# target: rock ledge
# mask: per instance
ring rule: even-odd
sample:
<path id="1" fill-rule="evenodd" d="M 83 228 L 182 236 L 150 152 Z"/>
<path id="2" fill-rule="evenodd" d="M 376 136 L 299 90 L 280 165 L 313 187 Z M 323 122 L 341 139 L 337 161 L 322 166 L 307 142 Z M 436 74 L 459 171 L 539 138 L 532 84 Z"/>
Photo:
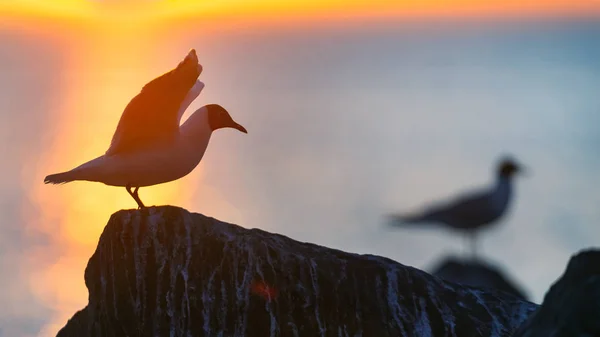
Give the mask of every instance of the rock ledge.
<path id="1" fill-rule="evenodd" d="M 299 242 L 286 237 L 256 229 L 247 229 L 171 206 L 161 206 L 143 210 L 123 210 L 112 215 L 85 270 L 85 282 L 89 292 L 89 304 L 69 320 L 57 336 L 449 336 L 510 336 L 538 306 L 508 294 L 457 285 L 383 257 L 352 254 L 312 244 Z"/>

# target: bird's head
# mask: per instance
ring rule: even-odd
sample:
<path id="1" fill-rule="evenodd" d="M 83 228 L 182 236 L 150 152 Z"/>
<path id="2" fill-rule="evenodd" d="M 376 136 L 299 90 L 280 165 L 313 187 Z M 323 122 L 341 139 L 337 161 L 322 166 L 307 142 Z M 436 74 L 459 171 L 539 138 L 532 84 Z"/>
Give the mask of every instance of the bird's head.
<path id="1" fill-rule="evenodd" d="M 510 158 L 505 158 L 500 161 L 500 162 L 498 166 L 498 172 L 497 172 L 500 177 L 505 177 L 509 178 L 515 175 L 516 174 L 521 174 L 525 172 L 524 168 L 519 164 L 517 162 Z"/>
<path id="2" fill-rule="evenodd" d="M 239 130 L 240 132 L 247 133 L 247 130 L 241 125 L 234 121 L 228 112 L 221 106 L 217 104 L 210 104 L 205 106 L 208 114 L 208 120 L 210 127 L 212 131 L 223 128 L 233 128 Z"/>

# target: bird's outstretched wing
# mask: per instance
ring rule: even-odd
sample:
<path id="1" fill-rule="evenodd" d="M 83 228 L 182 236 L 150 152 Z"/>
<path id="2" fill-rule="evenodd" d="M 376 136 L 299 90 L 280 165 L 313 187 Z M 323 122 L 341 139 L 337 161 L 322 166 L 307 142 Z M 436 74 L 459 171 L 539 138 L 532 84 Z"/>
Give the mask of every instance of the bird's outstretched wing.
<path id="1" fill-rule="evenodd" d="M 109 148 L 106 153 L 107 156 L 135 151 L 151 146 L 157 143 L 167 141 L 178 132 L 180 119 L 184 109 L 197 97 L 204 84 L 199 87 L 197 80 L 202 70 L 194 48 L 187 55 L 184 60 L 179 63 L 177 67 L 147 83 L 142 89 L 140 93 L 133 98 L 126 107 L 120 119 Z M 192 88 L 200 89 L 194 91 Z"/>
<path id="2" fill-rule="evenodd" d="M 177 124 L 179 127 L 181 119 L 186 110 L 189 106 L 199 95 L 205 86 L 203 82 L 199 81 L 196 81 L 195 83 L 186 95 L 178 111 L 177 118 Z"/>
<path id="3" fill-rule="evenodd" d="M 497 215 L 492 208 L 490 196 L 488 191 L 460 197 L 450 202 L 443 205 L 432 206 L 419 214 L 405 215 L 393 215 L 391 218 L 392 222 L 390 224 L 394 226 L 402 227 L 420 223 L 442 223 L 459 228 L 463 227 L 466 228 L 492 221 Z"/>

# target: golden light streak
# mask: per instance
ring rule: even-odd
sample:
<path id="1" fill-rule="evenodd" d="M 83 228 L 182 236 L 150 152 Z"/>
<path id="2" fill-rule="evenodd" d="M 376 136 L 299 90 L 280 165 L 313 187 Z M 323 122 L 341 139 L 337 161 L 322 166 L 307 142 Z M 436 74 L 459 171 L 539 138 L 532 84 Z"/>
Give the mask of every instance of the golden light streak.
<path id="1" fill-rule="evenodd" d="M 54 336 L 72 315 L 86 304 L 88 294 L 83 281 L 83 272 L 109 216 L 118 209 L 135 207 L 135 203 L 124 189 L 83 182 L 57 186 L 42 185 L 43 176 L 52 172 L 69 169 L 103 153 L 106 149 L 123 108 L 144 83 L 158 74 L 153 66 L 161 56 L 177 62 L 187 50 L 173 51 L 171 56 L 153 44 L 151 31 L 169 24 L 175 26 L 185 21 L 201 24 L 226 25 L 251 22 L 261 24 L 290 22 L 294 19 L 324 22 L 370 18 L 456 17 L 531 15 L 564 15 L 599 13 L 600 2 L 567 0 L 489 0 L 437 0 L 407 1 L 366 0 L 352 1 L 330 0 L 279 1 L 267 0 L 216 0 L 210 1 L 188 0 L 135 1 L 35 0 L 0 0 L 0 30 L 4 27 L 35 31 L 39 34 L 67 36 L 78 41 L 70 56 L 68 77 L 58 81 L 56 92 L 62 93 L 64 105 L 54 112 L 55 137 L 43 154 L 34 153 L 28 163 L 38 164 L 34 180 L 30 175 L 22 178 L 24 186 L 32 195 L 33 202 L 40 207 L 40 214 L 31 214 L 30 210 L 23 210 L 32 232 L 44 232 L 50 236 L 51 245 L 29 252 L 31 286 L 36 295 L 57 314 L 39 336 Z M 232 222 L 240 222 L 234 208 L 209 187 L 199 185 L 202 175 L 202 164 L 191 175 L 179 181 L 139 190 L 146 204 L 172 204 L 185 206 L 197 192 L 201 200 L 210 200 L 210 205 L 203 205 L 219 218 L 223 214 L 233 214 Z"/>
<path id="2" fill-rule="evenodd" d="M 583 0 L 492 0 L 488 1 L 470 0 L 423 0 L 419 1 L 409 0 L 356 0 L 352 1 L 334 0 L 293 0 L 289 1 L 271 0 L 216 0 L 208 1 L 186 0 L 139 0 L 135 1 L 95 0 L 4 0 L 0 5 L 0 15 L 11 16 L 21 15 L 43 17 L 76 18 L 107 23 L 113 21 L 138 23 L 159 21 L 172 19 L 191 18 L 213 22 L 229 19 L 240 20 L 247 22 L 262 22 L 277 21 L 283 18 L 318 18 L 325 21 L 354 18 L 383 17 L 395 17 L 402 18 L 439 16 L 446 17 L 504 15 L 566 15 L 600 13 L 600 2 Z"/>
<path id="3" fill-rule="evenodd" d="M 63 92 L 64 105 L 53 113 L 52 134 L 54 138 L 42 154 L 35 154 L 30 163 L 37 163 L 36 178 L 24 177 L 24 184 L 32 194 L 34 203 L 40 206 L 40 214 L 34 217 L 24 210 L 32 231 L 40 231 L 50 236 L 51 245 L 30 252 L 29 260 L 31 264 L 31 287 L 39 299 L 56 313 L 40 336 L 54 336 L 72 315 L 86 305 L 88 294 L 83 279 L 83 271 L 96 246 L 101 233 L 111 214 L 120 209 L 138 207 L 124 188 L 110 187 L 99 183 L 77 182 L 59 186 L 44 185 L 41 180 L 47 174 L 72 168 L 105 152 L 124 107 L 146 82 L 168 69 L 156 70 L 152 65 L 160 57 L 168 57 L 174 66 L 187 51 L 153 57 L 157 52 L 150 39 L 140 39 L 137 34 L 111 34 L 86 37 L 87 44 L 81 40 L 71 57 L 66 77 L 62 82 L 65 88 L 56 88 L 56 92 Z M 163 204 L 185 205 L 190 199 L 202 174 L 202 168 L 198 166 L 190 176 L 174 182 L 140 189 L 140 194 L 146 205 Z"/>

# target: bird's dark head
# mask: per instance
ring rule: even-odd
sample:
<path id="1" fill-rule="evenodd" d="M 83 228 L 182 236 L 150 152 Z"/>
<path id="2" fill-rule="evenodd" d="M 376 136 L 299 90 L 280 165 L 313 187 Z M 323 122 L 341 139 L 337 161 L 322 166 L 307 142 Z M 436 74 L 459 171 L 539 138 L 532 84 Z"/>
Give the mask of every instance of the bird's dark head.
<path id="1" fill-rule="evenodd" d="M 510 158 L 503 158 L 498 166 L 498 175 L 501 177 L 511 177 L 517 174 L 524 172 L 524 170 L 522 166 L 512 159 Z"/>
<path id="2" fill-rule="evenodd" d="M 239 130 L 240 132 L 247 133 L 247 130 L 241 125 L 234 121 L 228 112 L 221 106 L 217 104 L 210 104 L 206 106 L 208 113 L 208 119 L 210 127 L 214 131 L 221 128 L 233 128 Z"/>

